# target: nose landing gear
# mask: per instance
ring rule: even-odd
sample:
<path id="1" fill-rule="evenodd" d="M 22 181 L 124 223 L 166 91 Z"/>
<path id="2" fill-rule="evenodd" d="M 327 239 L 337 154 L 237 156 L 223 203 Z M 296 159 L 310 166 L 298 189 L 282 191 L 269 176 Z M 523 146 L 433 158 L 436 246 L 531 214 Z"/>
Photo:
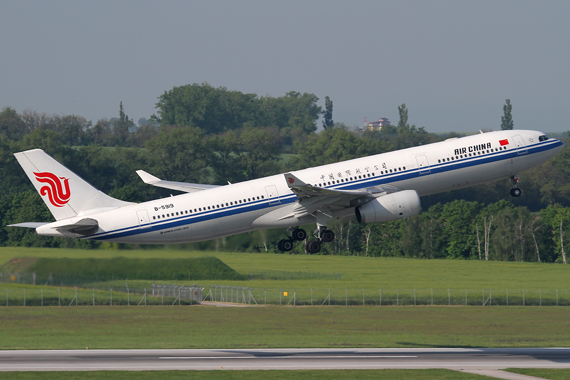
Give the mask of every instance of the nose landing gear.
<path id="1" fill-rule="evenodd" d="M 513 186 L 512 187 L 510 191 L 510 195 L 513 197 L 519 197 L 522 193 L 522 191 L 518 188 L 518 184 L 520 180 L 520 176 L 518 175 L 516 175 L 511 177 L 511 182 Z"/>

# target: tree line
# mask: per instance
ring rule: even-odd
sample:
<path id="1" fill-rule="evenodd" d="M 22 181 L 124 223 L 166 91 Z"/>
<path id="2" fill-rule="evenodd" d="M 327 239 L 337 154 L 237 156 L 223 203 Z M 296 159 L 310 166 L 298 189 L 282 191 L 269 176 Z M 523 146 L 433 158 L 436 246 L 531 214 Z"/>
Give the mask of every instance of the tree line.
<path id="1" fill-rule="evenodd" d="M 317 105 L 318 99 L 314 94 L 290 92 L 281 97 L 258 96 L 211 86 L 205 83 L 176 87 L 158 97 L 156 114 L 135 124 L 126 114 L 121 102 L 117 118 L 98 120 L 95 124 L 78 115 L 50 115 L 27 110 L 19 112 L 9 106 L 0 111 L 0 176 L 4 185 L 0 192 L 0 218 L 3 225 L 29 221 L 51 221 L 52 217 L 13 156 L 14 152 L 35 148 L 41 148 L 99 189 L 119 199 L 138 202 L 169 196 L 172 191 L 145 185 L 134 172 L 140 168 L 166 180 L 219 184 L 234 183 L 288 171 L 346 160 L 439 141 L 461 135 L 454 133 L 438 135 L 408 123 L 408 110 L 404 104 L 398 107 L 400 118 L 398 124 L 385 126 L 379 131 L 357 131 L 343 124 L 332 122 L 332 101 L 327 96 L 324 110 Z M 570 221 L 566 211 L 570 204 L 570 150 L 566 147 L 554 159 L 522 175 L 523 197 L 514 199 L 509 196 L 509 180 L 500 181 L 422 198 L 423 211 L 420 216 L 402 221 L 364 225 L 349 221 L 332 226 L 338 238 L 323 250 L 323 254 L 350 254 L 354 255 L 540 261 L 563 260 L 565 232 Z M 285 232 L 276 229 L 196 244 L 196 248 L 225 249 L 245 251 L 276 251 L 275 244 Z M 77 240 L 40 237 L 28 229 L 1 228 L 0 246 L 98 247 L 102 244 Z M 324 130 L 317 133 L 317 121 L 322 115 Z"/>

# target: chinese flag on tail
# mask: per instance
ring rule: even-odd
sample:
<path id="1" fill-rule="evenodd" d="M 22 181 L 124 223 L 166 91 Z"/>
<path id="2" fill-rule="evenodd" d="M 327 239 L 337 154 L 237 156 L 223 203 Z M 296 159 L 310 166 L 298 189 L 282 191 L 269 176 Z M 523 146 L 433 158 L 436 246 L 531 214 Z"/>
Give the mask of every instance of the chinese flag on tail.
<path id="1" fill-rule="evenodd" d="M 501 146 L 508 145 L 509 143 L 508 139 L 504 139 L 499 141 L 500 145 Z"/>

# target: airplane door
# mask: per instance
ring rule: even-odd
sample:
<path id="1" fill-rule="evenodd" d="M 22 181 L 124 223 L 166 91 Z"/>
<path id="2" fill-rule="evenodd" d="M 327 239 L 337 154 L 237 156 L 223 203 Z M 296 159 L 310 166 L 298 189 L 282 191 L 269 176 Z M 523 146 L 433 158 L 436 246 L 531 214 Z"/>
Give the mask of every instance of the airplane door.
<path id="1" fill-rule="evenodd" d="M 430 173 L 430 169 L 428 161 L 426 155 L 418 155 L 417 154 L 416 159 L 418 166 L 420 175 Z"/>
<path id="2" fill-rule="evenodd" d="M 150 228 L 151 226 L 150 221 L 147 210 L 138 210 L 137 212 L 137 216 L 139 224 L 140 229 Z"/>
<path id="3" fill-rule="evenodd" d="M 527 153 L 527 149 L 523 138 L 519 135 L 513 136 L 513 138 L 517 149 L 517 153 L 520 155 L 525 154 Z"/>
<path id="4" fill-rule="evenodd" d="M 275 205 L 280 203 L 280 201 L 276 186 L 274 185 L 269 185 L 271 186 L 266 186 L 266 190 L 269 203 L 269 205 Z"/>

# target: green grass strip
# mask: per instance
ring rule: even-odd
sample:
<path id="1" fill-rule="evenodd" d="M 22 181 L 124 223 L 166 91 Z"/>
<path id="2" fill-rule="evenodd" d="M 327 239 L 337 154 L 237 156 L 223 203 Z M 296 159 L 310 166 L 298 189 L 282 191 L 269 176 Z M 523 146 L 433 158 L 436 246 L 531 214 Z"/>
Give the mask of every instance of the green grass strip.
<path id="1" fill-rule="evenodd" d="M 458 289 L 511 289 L 521 293 L 522 289 L 532 290 L 536 293 L 540 290 L 570 289 L 570 272 L 567 265 L 558 264 L 506 262 L 490 262 L 475 260 L 432 260 L 418 259 L 304 255 L 255 254 L 241 253 L 192 251 L 176 250 L 134 250 L 130 251 L 29 248 L 3 247 L 0 251 L 0 263 L 8 261 L 14 257 L 85 258 L 96 258 L 100 259 L 121 257 L 140 259 L 185 259 L 209 256 L 217 258 L 246 278 L 240 281 L 200 280 L 199 285 L 217 284 L 258 288 L 337 289 L 368 289 L 372 290 L 385 289 Z M 289 278 L 271 279 L 270 271 L 279 271 L 292 273 Z M 294 276 L 298 272 L 303 272 L 304 276 Z M 310 276 L 316 272 L 318 276 Z"/>
<path id="2" fill-rule="evenodd" d="M 328 307 L 252 307 L 240 308 L 193 306 L 112 306 L 105 307 L 75 306 L 69 307 L 0 307 L 0 349 L 88 349 L 215 348 L 311 348 L 451 347 L 570 347 L 570 334 L 562 333 L 570 330 L 570 307 L 496 307 Z"/>
<path id="3" fill-rule="evenodd" d="M 506 371 L 525 375 L 538 377 L 553 380 L 570 380 L 570 369 L 553 369 L 531 368 L 527 368 L 523 369 L 517 368 L 510 368 Z"/>
<path id="4" fill-rule="evenodd" d="M 44 283 L 56 285 L 79 285 L 87 282 L 136 279 L 153 280 L 172 280 L 185 281 L 208 280 L 244 280 L 245 278 L 216 257 L 210 256 L 208 257 L 186 258 L 128 258 L 124 257 L 106 258 L 38 258 L 34 260 L 29 258 L 19 259 L 13 259 L 4 266 L 9 269 L 36 273 L 36 283 Z M 12 263 L 19 262 L 26 264 L 25 268 L 16 268 Z"/>

